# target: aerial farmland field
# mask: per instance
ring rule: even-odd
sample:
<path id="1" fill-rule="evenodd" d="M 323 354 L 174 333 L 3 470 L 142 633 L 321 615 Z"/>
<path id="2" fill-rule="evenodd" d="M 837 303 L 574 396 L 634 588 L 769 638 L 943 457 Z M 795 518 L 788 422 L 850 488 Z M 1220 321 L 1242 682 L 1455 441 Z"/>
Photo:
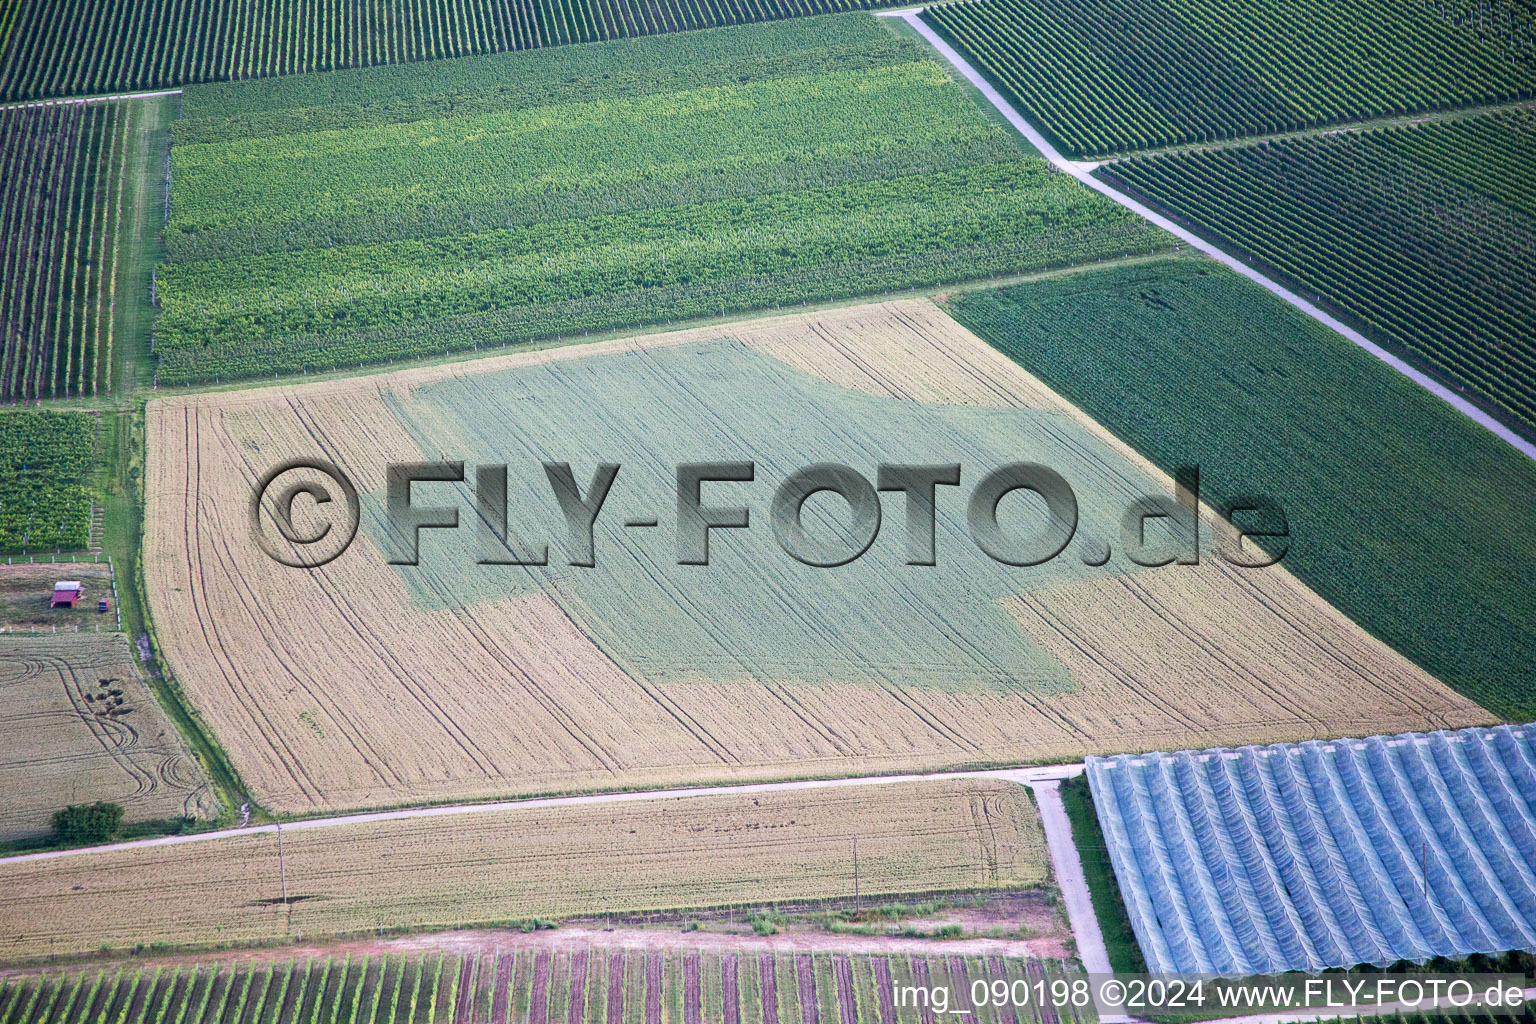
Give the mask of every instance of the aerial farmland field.
<path id="1" fill-rule="evenodd" d="M 928 7 L 924 17 L 965 51 L 1066 154 L 1093 158 L 1178 144 L 1201 143 L 1479 103 L 1529 99 L 1536 90 L 1536 27 L 1528 4 L 1397 4 L 1384 0 L 1306 0 L 1281 6 L 1254 0 L 1088 0 L 965 0 Z"/>
<path id="2" fill-rule="evenodd" d="M 87 482 L 95 459 L 98 427 L 95 417 L 77 412 L 0 415 L 0 553 L 9 554 L 72 552 L 85 550 L 90 543 L 91 511 L 95 499 Z"/>
<path id="3" fill-rule="evenodd" d="M 409 929 L 430 929 L 630 912 L 841 898 L 853 892 L 850 837 L 859 836 L 860 884 L 864 895 L 1041 888 L 1051 880 L 1039 818 L 1025 788 L 1013 781 L 952 780 L 487 810 L 327 827 L 288 826 L 282 830 L 283 858 L 272 830 L 193 842 L 0 864 L 0 885 L 6 890 L 7 956 L 12 959 L 154 944 L 191 947 Z M 186 885 L 199 891 L 195 908 L 174 897 Z"/>
<path id="4" fill-rule="evenodd" d="M 1181 214 L 1222 240 L 1353 315 L 1376 339 L 1405 351 L 1446 378 L 1474 392 L 1526 427 L 1536 426 L 1536 263 L 1536 110 L 1524 107 L 1503 112 L 1407 126 L 1115 162 L 1099 173 Z M 1490 234 L 1501 239 L 1499 247 L 1484 244 Z"/>
<path id="5" fill-rule="evenodd" d="M 967 992 L 962 978 L 986 973 L 995 977 L 1059 980 L 1074 974 L 1062 961 L 958 955 L 949 957 L 865 954 L 815 956 L 803 977 L 788 976 L 760 996 L 757 987 L 760 965 L 773 960 L 772 952 L 717 952 L 685 945 L 665 952 L 585 945 L 569 950 L 509 943 L 507 947 L 480 954 L 393 953 L 174 964 L 159 968 L 62 972 L 40 977 L 17 977 L 0 989 L 0 1024 L 20 1024 L 37 1018 L 68 1024 L 98 1019 L 176 1020 L 202 1019 L 271 1024 L 291 1021 L 340 1020 L 358 1024 L 467 1024 L 477 1020 L 579 1022 L 661 1019 L 629 1016 L 649 1001 L 674 1013 L 667 1021 L 729 1021 L 750 1024 L 808 1019 L 763 1010 L 777 1005 L 781 987 L 796 1004 L 806 982 L 820 1021 L 865 1024 L 919 1019 L 884 1003 L 877 994 L 878 979 L 911 978 L 914 971 L 934 971 L 958 993 Z M 610 1003 L 609 979 L 653 957 L 678 966 L 678 971 L 661 971 L 631 999 L 623 986 L 610 989 L 620 998 Z M 1044 1020 L 1038 1009 L 1025 1007 L 1013 1019 L 1023 1024 Z M 1060 1014 L 1062 1024 L 1075 1024 L 1072 1012 Z M 717 1000 L 704 994 L 721 991 L 731 995 Z M 45 1018 L 27 1017 L 33 1011 L 51 1014 Z"/>
<path id="6" fill-rule="evenodd" d="M 1320 743 L 1089 760 L 1088 776 L 1128 908 L 1152 972 L 1209 971 L 1241 975 L 1445 957 L 1451 959 L 1536 946 L 1528 803 L 1536 794 L 1536 767 L 1527 730 L 1506 727 Z"/>
<path id="7" fill-rule="evenodd" d="M 1490 1011 L 1536 994 L 1536 278 L 1536 2 L 1527 0 L 644 0 L 0 0 L 0 1024 L 1185 1024 L 1280 1006 L 1248 983 L 1475 978 Z M 1116 1004 L 1106 974 L 1212 972 L 1238 1001 Z M 1344 1017 L 1409 1006 L 1384 995 L 1330 1005 Z"/>
<path id="8" fill-rule="evenodd" d="M 0 350 L 0 401 L 97 393 L 110 389 L 114 322 L 111 314 L 122 229 L 123 185 L 129 174 L 133 135 L 145 113 L 142 104 L 65 102 L 0 108 L 0 133 L 5 153 L 0 170 L 0 231 L 4 231 L 4 271 L 0 286 L 0 317 L 8 326 Z"/>
<path id="9" fill-rule="evenodd" d="M 0 100 L 155 89 L 199 82 L 251 79 L 650 35 L 884 6 L 879 0 L 707 0 L 703 3 L 657 0 L 626 4 L 599 0 L 482 0 L 421 5 L 396 0 L 313 3 L 291 0 L 254 5 L 225 0 L 156 0 L 146 3 L 16 0 L 0 18 Z"/>
<path id="10" fill-rule="evenodd" d="M 209 784 L 142 680 L 126 638 L 120 632 L 38 633 L 0 633 L 0 742 L 6 752 L 0 766 L 0 842 L 46 835 L 51 814 L 65 804 L 107 800 L 123 805 L 129 824 L 182 817 L 208 818 L 218 810 Z"/>
<path id="11" fill-rule="evenodd" d="M 1064 279 L 958 296 L 949 308 L 967 325 L 1166 470 L 1196 458 L 1204 465 L 1212 502 L 1223 507 L 1258 482 L 1295 517 L 1284 564 L 1301 580 L 1364 628 L 1467 696 L 1513 722 L 1536 718 L 1536 610 L 1521 567 L 1536 559 L 1536 464 L 1368 356 L 1232 273 L 1182 259 L 1088 273 Z"/>
<path id="12" fill-rule="evenodd" d="M 357 111 L 328 109 L 337 96 L 357 100 L 365 71 L 273 80 L 250 92 L 223 85 L 189 88 L 172 150 L 168 260 L 158 269 L 157 380 L 163 385 L 309 372 L 709 317 L 1054 267 L 1169 248 L 1169 238 L 1027 154 L 1018 139 L 978 111 L 938 64 L 864 15 L 848 15 L 391 69 L 393 92 Z"/>
<path id="13" fill-rule="evenodd" d="M 1284 572 L 1236 569 L 1218 559 L 1157 570 L 1088 566 L 1076 557 L 1021 571 L 985 559 L 967 538 L 959 500 L 938 509 L 937 566 L 905 568 L 893 529 L 863 559 L 829 572 L 794 563 L 763 529 L 716 536 L 719 565 L 677 565 L 670 536 L 628 533 L 622 519 L 671 507 L 672 473 L 651 468 L 690 460 L 757 459 L 759 480 L 776 482 L 801 465 L 830 459 L 864 467 L 880 456 L 925 463 L 968 451 L 977 475 L 1022 454 L 1056 465 L 1078 491 L 1086 536 L 1101 535 L 1134 496 L 1172 488 L 1152 467 L 926 301 L 829 311 L 314 385 L 157 400 L 150 404 L 146 576 L 160 644 L 170 667 L 261 802 L 286 812 L 582 788 L 1045 761 L 1101 750 L 1259 741 L 1488 722 L 1488 714 L 1368 636 Z M 385 461 L 509 461 L 509 521 L 529 538 L 557 537 L 539 463 L 586 452 L 622 464 L 611 521 L 596 528 L 597 571 L 572 567 L 556 539 L 548 567 L 476 565 L 471 533 L 425 541 L 420 566 L 389 566 L 381 500 Z M 350 549 L 320 571 L 297 573 L 271 560 L 247 534 L 226 528 L 259 475 L 316 445 L 358 482 L 364 523 Z M 736 485 L 761 515 L 767 495 Z"/>

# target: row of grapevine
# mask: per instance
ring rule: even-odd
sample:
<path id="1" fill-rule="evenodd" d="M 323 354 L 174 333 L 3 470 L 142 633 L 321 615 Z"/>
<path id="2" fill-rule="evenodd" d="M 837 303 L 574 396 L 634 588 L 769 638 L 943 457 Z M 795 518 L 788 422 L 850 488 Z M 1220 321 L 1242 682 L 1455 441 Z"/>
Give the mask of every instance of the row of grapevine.
<path id="1" fill-rule="evenodd" d="M 114 290 L 122 202 L 121 185 L 134 116 L 131 104 L 53 102 L 0 109 L 0 343 L 0 402 L 93 394 L 110 389 Z"/>
<path id="2" fill-rule="evenodd" d="M 882 6 L 883 0 L 17 0 L 0 18 L 10 18 L 10 36 L 0 36 L 0 100 L 95 94 L 387 64 L 630 37 Z"/>
<path id="3" fill-rule="evenodd" d="M 927 8 L 924 18 L 968 55 L 1064 152 L 1076 156 L 1103 156 L 1182 143 L 1205 142 L 1311 127 L 1354 119 L 1529 97 L 1536 93 L 1536 23 L 1530 7 L 1506 9 L 1502 18 L 1448 16 L 1439 3 L 1398 3 L 1391 0 L 1307 0 L 1283 6 L 1256 0 L 969 0 Z"/>
<path id="4" fill-rule="evenodd" d="M 86 482 L 95 459 L 96 421 L 90 414 L 57 412 L 0 413 L 0 553 L 76 551 L 87 547 L 93 495 Z"/>
<path id="5" fill-rule="evenodd" d="M 1536 194 L 1536 113 L 1523 109 L 1454 122 L 1328 136 L 1117 162 L 1100 172 L 1196 222 L 1230 247 L 1273 268 L 1311 294 L 1323 296 L 1358 320 L 1376 339 L 1403 346 L 1448 379 L 1476 391 L 1528 425 L 1536 426 Z"/>
<path id="6" fill-rule="evenodd" d="M 521 948 L 465 955 L 436 952 L 121 968 L 0 981 L 0 1024 L 340 1024 L 684 1024 L 690 1022 L 757 1024 L 912 1024 L 933 1019 L 929 1002 L 940 992 L 950 1012 L 984 1024 L 1085 1024 L 1095 1018 L 1091 1006 L 1074 1005 L 1072 982 L 1083 983 L 1065 963 L 979 955 L 881 955 L 826 953 L 721 952 L 684 949 Z M 1064 1005 L 1042 1013 L 1038 991 Z"/>
<path id="7" fill-rule="evenodd" d="M 896 0 L 637 0 L 535 0 L 539 29 L 545 45 L 602 41 L 728 25 L 749 23 L 887 6 Z"/>

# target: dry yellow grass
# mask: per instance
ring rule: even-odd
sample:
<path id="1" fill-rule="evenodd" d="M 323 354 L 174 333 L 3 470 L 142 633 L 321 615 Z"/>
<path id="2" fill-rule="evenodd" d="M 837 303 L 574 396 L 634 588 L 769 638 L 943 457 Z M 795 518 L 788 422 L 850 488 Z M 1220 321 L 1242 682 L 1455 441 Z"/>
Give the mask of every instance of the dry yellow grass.
<path id="1" fill-rule="evenodd" d="M 281 838 L 291 905 L 283 908 L 276 835 L 266 833 L 0 865 L 4 941 L 0 956 L 12 960 L 153 942 L 190 945 L 322 936 L 386 928 L 424 928 L 544 917 L 846 897 L 853 889 L 850 836 L 859 836 L 860 889 L 866 895 L 1042 886 L 1051 877 L 1041 824 L 1024 786 L 991 780 L 942 780 L 524 808 L 316 828 L 286 827 Z"/>
<path id="2" fill-rule="evenodd" d="M 256 477 L 283 457 L 323 454 L 345 469 L 363 492 L 381 492 L 385 463 L 423 457 L 395 410 L 409 406 L 420 429 L 451 437 L 455 426 L 417 396 L 431 386 L 539 364 L 557 364 L 725 339 L 856 393 L 936 406 L 1031 410 L 1069 454 L 1088 442 L 1104 455 L 1057 468 L 1071 479 L 1085 473 L 1111 494 L 1134 495 L 1167 478 L 1033 378 L 923 300 L 849 308 L 308 385 L 156 400 L 149 405 L 145 574 L 159 639 L 177 677 L 261 803 L 289 812 L 497 795 L 1074 759 L 1091 752 L 1273 741 L 1486 723 L 1491 717 L 1355 627 L 1280 568 L 1248 573 L 1176 567 L 1136 575 L 1134 585 L 1151 589 L 1132 601 L 1119 575 L 1088 571 L 1000 602 L 1052 671 L 993 687 L 915 686 L 852 675 L 801 682 L 759 679 L 736 665 L 681 649 L 663 672 L 626 671 L 564 594 L 545 590 L 446 607 L 424 605 L 363 531 L 345 554 L 319 571 L 294 570 L 273 563 L 249 539 L 244 515 Z"/>
<path id="3" fill-rule="evenodd" d="M 211 814 L 215 804 L 208 782 L 138 674 L 129 645 L 122 633 L 79 633 L 61 634 L 0 634 L 0 839 L 25 838 L 48 833 L 52 813 L 65 805 L 105 800 L 122 804 L 127 822 Z"/>

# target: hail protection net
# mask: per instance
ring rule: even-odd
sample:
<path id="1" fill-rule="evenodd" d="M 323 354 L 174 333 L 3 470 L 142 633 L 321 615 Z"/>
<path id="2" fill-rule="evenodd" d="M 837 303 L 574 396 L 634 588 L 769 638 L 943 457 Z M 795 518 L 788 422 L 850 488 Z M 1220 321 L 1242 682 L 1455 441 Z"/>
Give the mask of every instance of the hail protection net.
<path id="1" fill-rule="evenodd" d="M 1088 759 L 1088 777 L 1121 892 L 1150 971 L 1243 975 L 1470 956 L 1536 946 L 1536 725 L 1385 737 Z"/>

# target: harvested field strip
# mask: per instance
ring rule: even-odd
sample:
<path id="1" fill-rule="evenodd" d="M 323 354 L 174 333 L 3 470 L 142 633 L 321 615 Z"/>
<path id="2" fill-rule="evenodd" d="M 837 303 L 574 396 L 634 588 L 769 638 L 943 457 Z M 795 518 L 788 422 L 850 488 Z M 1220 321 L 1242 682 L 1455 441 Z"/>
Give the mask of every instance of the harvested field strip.
<path id="1" fill-rule="evenodd" d="M 1468 956 L 1536 946 L 1536 728 L 1504 727 L 1228 750 L 1088 759 L 1088 777 L 1128 912 L 1150 970 L 1260 974 Z"/>
<path id="2" fill-rule="evenodd" d="M 364 961 L 326 958 L 138 968 L 115 971 L 66 971 L 39 978 L 10 978 L 0 992 L 0 1024 L 75 1024 L 106 1019 L 116 1024 L 485 1024 L 580 1024 L 604 1020 L 584 1012 L 580 974 L 563 969 L 570 964 L 610 962 L 621 967 L 648 958 L 643 950 L 579 949 L 552 955 L 547 951 L 520 950 L 486 954 L 392 955 Z M 691 984 L 670 1004 L 656 991 L 657 1014 L 643 1019 L 646 1024 L 890 1024 L 933 1020 L 931 1012 L 920 1015 L 909 993 L 899 1008 L 892 985 L 922 977 L 907 956 L 891 954 L 851 962 L 839 954 L 817 954 L 813 970 L 787 978 L 798 1004 L 802 985 L 810 990 L 809 1014 L 787 1019 L 761 1011 L 780 995 L 766 982 L 765 999 L 735 1000 L 736 987 L 717 984 L 736 967 L 735 958 L 682 950 L 669 958 L 704 965 L 697 990 Z M 464 1007 L 435 1015 L 423 1011 L 430 993 L 402 990 L 399 1003 L 387 998 L 387 979 L 413 977 L 422 966 L 453 976 L 490 977 L 502 963 L 530 961 L 537 956 L 561 966 L 549 974 L 546 996 L 485 1014 Z M 1061 963 L 997 959 L 969 979 L 1059 978 L 1067 968 Z M 1025 1007 L 1015 1017 L 992 1017 L 983 1005 L 973 1017 L 979 1021 L 1009 1021 L 1013 1024 L 1078 1024 L 1069 1016 L 1045 1018 Z M 757 975 L 759 965 L 774 963 L 773 953 L 740 956 L 741 969 Z M 861 971 L 868 982 L 865 1000 L 839 981 Z M 950 1007 L 971 1007 L 968 994 L 957 987 L 949 990 Z M 700 992 L 714 986 L 726 995 L 722 1004 L 706 1003 Z M 332 979 L 344 976 L 361 984 L 350 993 L 335 986 Z M 931 975 L 933 983 L 946 984 L 961 976 Z M 202 986 L 215 975 L 212 991 Z"/>
<path id="3" fill-rule="evenodd" d="M 122 804 L 127 822 L 136 823 L 190 816 L 207 819 L 218 811 L 213 789 L 139 674 L 137 660 L 122 633 L 18 634 L 0 634 L 0 803 L 0 841 L 33 838 L 48 834 L 52 813 L 67 804 L 105 800 Z"/>
<path id="4" fill-rule="evenodd" d="M 1087 566 L 1073 554 L 1023 572 L 987 559 L 971 541 L 960 495 L 940 495 L 936 566 L 905 572 L 898 529 L 885 529 L 865 557 L 831 574 L 794 563 L 762 527 L 716 537 L 724 558 L 706 568 L 678 565 L 671 543 L 646 545 L 620 525 L 628 514 L 676 507 L 672 466 L 723 450 L 755 459 L 758 482 L 734 492 L 763 515 L 772 484 L 805 464 L 830 459 L 865 468 L 899 450 L 928 461 L 967 458 L 967 483 L 1027 451 L 1068 478 L 1078 497 L 1083 535 L 1113 536 L 1125 508 L 1141 495 L 1173 492 L 1167 477 L 929 303 L 910 300 L 296 387 L 154 400 L 148 407 L 145 574 L 159 640 L 172 670 L 261 803 L 285 812 L 587 789 L 1073 760 L 1086 751 L 1249 742 L 1487 723 L 1493 718 L 1372 639 L 1279 568 L 1241 571 L 1208 553 L 1199 566 Z M 384 465 L 439 457 L 517 463 L 508 517 L 555 540 L 549 571 L 477 566 L 467 529 L 406 572 L 385 565 Z M 248 504 L 253 480 L 281 460 L 325 452 L 364 491 L 364 523 L 350 549 L 320 571 L 301 574 L 270 559 L 228 512 Z M 625 465 L 595 536 L 599 572 L 568 573 L 540 463 L 600 453 Z M 461 503 L 468 488 L 441 492 Z"/>
<path id="5" fill-rule="evenodd" d="M 538 808 L 289 831 L 283 837 L 289 907 L 284 909 L 275 836 L 264 834 L 0 865 L 0 885 L 7 893 L 8 955 L 24 956 L 156 943 L 261 942 L 299 933 L 308 936 L 411 927 L 435 927 L 587 913 L 842 897 L 852 886 L 847 836 L 860 834 L 861 884 L 865 894 L 1032 887 L 1047 883 L 1048 868 L 1040 822 L 1024 787 L 1009 782 L 959 780 Z M 459 978 L 458 1014 L 490 1013 L 493 975 Z M 517 963 L 514 1004 L 531 973 L 532 999 L 547 982 L 549 963 L 531 964 Z M 194 883 L 201 894 L 195 906 L 181 906 L 169 894 Z M 494 984 L 506 986 L 512 969 L 504 966 Z"/>

